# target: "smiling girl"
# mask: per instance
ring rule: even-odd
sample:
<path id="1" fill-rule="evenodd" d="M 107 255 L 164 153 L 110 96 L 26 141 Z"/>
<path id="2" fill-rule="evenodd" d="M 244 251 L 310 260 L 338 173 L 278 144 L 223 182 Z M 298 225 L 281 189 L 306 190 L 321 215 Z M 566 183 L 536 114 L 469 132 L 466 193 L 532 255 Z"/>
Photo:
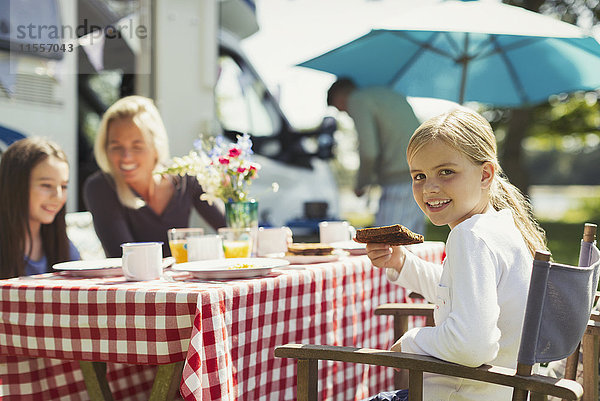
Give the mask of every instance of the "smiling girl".
<path id="1" fill-rule="evenodd" d="M 5 278 L 49 272 L 54 263 L 80 259 L 79 253 L 73 244 L 68 240 L 66 232 L 65 215 L 69 169 L 66 155 L 56 144 L 46 139 L 31 137 L 13 143 L 2 155 L 0 163 L 0 225 L 0 277 Z"/>
<path id="2" fill-rule="evenodd" d="M 387 268 L 388 279 L 410 290 L 422 294 L 428 301 L 436 304 L 434 315 L 435 327 L 412 328 L 392 346 L 391 350 L 421 354 L 468 366 L 487 364 L 515 368 L 534 253 L 536 249 L 546 249 L 544 234 L 532 217 L 530 207 L 521 193 L 505 177 L 498 162 L 495 137 L 489 123 L 477 113 L 463 108 L 433 118 L 422 124 L 413 135 L 408 145 L 407 156 L 413 181 L 413 197 L 434 225 L 448 225 L 451 229 L 446 246 L 447 255 L 442 266 L 426 262 L 401 247 L 394 247 L 383 244 L 367 244 L 368 256 L 376 267 Z M 508 400 L 512 397 L 510 388 L 458 378 L 429 375 L 424 378 L 424 400 Z M 376 395 L 372 400 L 404 400 L 408 396 L 406 390 Z"/>

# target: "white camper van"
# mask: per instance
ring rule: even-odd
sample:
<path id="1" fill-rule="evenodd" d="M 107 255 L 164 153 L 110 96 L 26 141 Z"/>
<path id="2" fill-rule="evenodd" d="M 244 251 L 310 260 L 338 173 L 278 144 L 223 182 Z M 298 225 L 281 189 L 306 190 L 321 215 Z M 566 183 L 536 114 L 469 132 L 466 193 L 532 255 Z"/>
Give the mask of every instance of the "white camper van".
<path id="1" fill-rule="evenodd" d="M 52 138 L 64 148 L 73 167 L 68 204 L 70 210 L 85 210 L 78 188 L 96 168 L 91 151 L 95 126 L 103 112 L 116 97 L 132 94 L 144 95 L 155 99 L 169 133 L 171 154 L 175 156 L 186 154 L 199 134 L 222 134 L 233 141 L 238 133 L 249 133 L 253 139 L 256 161 L 262 164 L 260 175 L 253 185 L 252 194 L 259 199 L 261 223 L 279 225 L 303 216 L 304 202 L 319 201 L 329 203 L 328 216 L 337 216 L 339 212 L 337 186 L 328 164 L 332 154 L 335 120 L 327 119 L 312 131 L 298 132 L 290 124 L 277 102 L 241 50 L 240 41 L 258 30 L 253 0 L 247 0 L 83 0 L 11 0 L 0 4 L 0 65 L 0 148 L 22 135 L 40 135 Z M 43 26 L 58 28 L 59 38 L 53 38 L 50 29 L 39 30 Z M 272 182 L 277 182 L 281 188 L 277 194 L 269 191 Z M 39 47 L 47 41 L 51 51 Z"/>

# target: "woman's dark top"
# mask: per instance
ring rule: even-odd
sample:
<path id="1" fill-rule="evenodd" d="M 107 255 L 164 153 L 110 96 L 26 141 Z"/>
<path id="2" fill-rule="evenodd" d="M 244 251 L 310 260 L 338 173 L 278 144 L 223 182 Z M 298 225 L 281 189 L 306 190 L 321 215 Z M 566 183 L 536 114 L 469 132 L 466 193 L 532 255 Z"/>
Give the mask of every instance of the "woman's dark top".
<path id="1" fill-rule="evenodd" d="M 94 227 L 103 247 L 107 257 L 121 257 L 122 253 L 120 245 L 127 242 L 144 242 L 163 241 L 163 256 L 171 256 L 168 244 L 167 231 L 172 228 L 188 227 L 192 205 L 209 225 L 216 228 L 225 226 L 225 218 L 218 208 L 211 206 L 206 202 L 200 200 L 200 195 L 204 192 L 194 176 L 171 176 L 175 189 L 171 199 L 161 215 L 156 214 L 151 208 L 146 205 L 138 209 L 132 209 L 122 205 L 117 196 L 114 180 L 108 175 L 100 171 L 95 173 L 87 179 L 84 185 L 84 198 L 87 206 L 93 216 Z"/>

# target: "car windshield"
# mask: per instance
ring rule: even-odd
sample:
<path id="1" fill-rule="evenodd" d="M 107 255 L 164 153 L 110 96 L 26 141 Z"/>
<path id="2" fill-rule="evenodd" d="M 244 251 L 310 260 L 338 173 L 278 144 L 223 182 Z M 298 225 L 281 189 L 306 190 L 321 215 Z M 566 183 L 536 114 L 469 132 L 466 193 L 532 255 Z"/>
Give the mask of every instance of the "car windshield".
<path id="1" fill-rule="evenodd" d="M 221 55 L 219 59 L 219 75 L 215 90 L 218 118 L 225 130 L 251 133 L 254 136 L 271 136 L 279 131 L 281 123 L 277 116 L 277 112 L 271 103 L 267 101 L 266 88 L 249 70 L 243 68 L 230 55 Z"/>

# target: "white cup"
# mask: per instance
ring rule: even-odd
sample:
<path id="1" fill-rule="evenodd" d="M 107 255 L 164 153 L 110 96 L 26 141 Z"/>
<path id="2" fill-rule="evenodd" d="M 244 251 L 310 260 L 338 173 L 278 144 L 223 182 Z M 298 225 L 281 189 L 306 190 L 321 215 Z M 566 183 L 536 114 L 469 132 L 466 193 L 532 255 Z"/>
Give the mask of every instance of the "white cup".
<path id="1" fill-rule="evenodd" d="M 262 256 L 278 254 L 285 254 L 288 249 L 288 244 L 292 242 L 292 232 L 290 228 L 286 227 L 282 227 L 270 228 L 260 227 L 257 234 L 258 240 L 258 247 L 257 252 L 258 256 Z"/>
<path id="2" fill-rule="evenodd" d="M 346 221 L 323 221 L 318 224 L 319 228 L 319 237 L 321 243 L 331 243 L 351 240 L 354 236 L 356 232 L 355 228 Z"/>
<path id="3" fill-rule="evenodd" d="M 141 242 L 137 243 L 125 243 L 121 245 L 122 249 L 122 270 L 127 280 L 132 281 L 139 281 L 152 280 L 160 278 L 162 273 L 162 242 Z"/>
<path id="4" fill-rule="evenodd" d="M 208 234 L 195 237 L 189 237 L 187 241 L 188 261 L 193 261 L 217 259 L 223 259 L 224 256 L 222 240 L 220 236 L 215 234 Z"/>

